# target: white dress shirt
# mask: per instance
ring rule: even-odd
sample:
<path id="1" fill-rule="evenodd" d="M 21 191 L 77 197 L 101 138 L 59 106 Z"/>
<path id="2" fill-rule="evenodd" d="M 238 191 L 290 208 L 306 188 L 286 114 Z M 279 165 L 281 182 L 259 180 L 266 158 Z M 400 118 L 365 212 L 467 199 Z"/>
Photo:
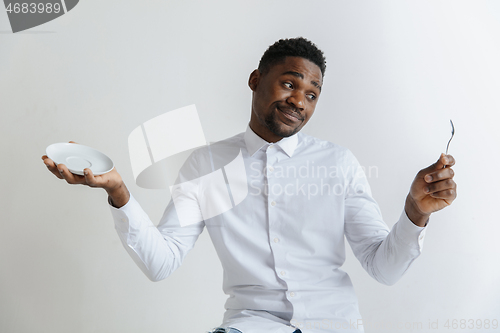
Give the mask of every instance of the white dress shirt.
<path id="1" fill-rule="evenodd" d="M 180 171 L 178 181 L 191 180 L 216 170 L 241 151 L 248 181 L 248 194 L 242 202 L 223 213 L 197 223 L 181 226 L 174 203 L 170 201 L 157 228 L 132 195 L 127 204 L 118 209 L 110 205 L 117 232 L 126 249 L 143 272 L 153 281 L 163 280 L 178 268 L 206 226 L 224 270 L 223 289 L 228 296 L 222 327 L 233 327 L 245 333 L 279 332 L 290 333 L 299 328 L 305 333 L 336 332 L 363 332 L 357 301 L 349 276 L 340 269 L 345 260 L 344 235 L 355 255 L 369 275 L 381 283 L 391 285 L 399 279 L 421 252 L 425 228 L 414 225 L 403 212 L 391 231 L 383 221 L 377 204 L 372 197 L 365 174 L 353 154 L 346 148 L 299 132 L 274 144 L 266 142 L 248 127 L 245 132 L 206 148 L 195 151 Z"/>

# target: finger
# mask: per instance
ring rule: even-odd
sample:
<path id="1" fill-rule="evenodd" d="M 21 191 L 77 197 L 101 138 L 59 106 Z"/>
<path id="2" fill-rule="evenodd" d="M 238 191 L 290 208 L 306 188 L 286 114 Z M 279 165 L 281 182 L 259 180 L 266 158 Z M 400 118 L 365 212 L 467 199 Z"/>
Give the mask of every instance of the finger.
<path id="1" fill-rule="evenodd" d="M 55 164 L 54 161 L 53 161 L 45 155 L 44 154 L 45 159 L 44 157 L 43 161 L 48 170 L 56 176 L 57 178 L 62 179 L 64 179 L 63 178 L 60 173 Z"/>
<path id="2" fill-rule="evenodd" d="M 449 190 L 445 190 L 437 192 L 430 194 L 433 198 L 446 200 L 445 201 L 449 204 L 450 204 L 456 199 L 457 195 L 457 193 L 455 189 L 447 189 Z"/>
<path id="3" fill-rule="evenodd" d="M 77 143 L 73 141 L 69 141 L 69 143 L 73 143 L 77 144 Z"/>
<path id="4" fill-rule="evenodd" d="M 452 155 L 446 155 L 443 153 L 442 153 L 439 158 L 437 162 L 436 161 L 435 166 L 437 169 L 441 169 L 443 168 L 452 166 L 455 164 L 455 160 Z"/>
<path id="5" fill-rule="evenodd" d="M 442 152 L 438 160 L 435 164 L 436 169 L 440 169 L 444 168 L 447 164 L 448 163 L 448 159 L 447 159 L 445 154 L 443 153 Z"/>
<path id="6" fill-rule="evenodd" d="M 436 170 L 438 171 L 431 172 L 427 174 L 424 176 L 424 180 L 428 183 L 439 181 L 446 179 L 450 179 L 454 177 L 454 171 L 453 169 L 448 167 L 443 169 L 443 168 Z"/>
<path id="7" fill-rule="evenodd" d="M 70 184 L 84 184 L 85 182 L 85 177 L 71 173 L 67 167 L 63 164 L 60 164 L 56 167 L 59 171 L 61 176 Z"/>
<path id="8" fill-rule="evenodd" d="M 448 162 L 447 164 L 446 162 L 446 167 L 450 167 L 455 165 L 455 158 L 451 155 L 447 154 L 449 155 L 444 155 Z"/>
<path id="9" fill-rule="evenodd" d="M 441 181 L 430 184 L 424 187 L 424 192 L 427 194 L 431 194 L 447 190 L 455 190 L 456 188 L 456 183 L 451 179 L 447 179 Z"/>
<path id="10" fill-rule="evenodd" d="M 84 175 L 86 182 L 89 186 L 96 186 L 97 184 L 97 182 L 95 178 L 91 169 L 89 168 L 85 168 L 84 171 Z"/>
<path id="11" fill-rule="evenodd" d="M 66 180 L 66 176 L 67 176 L 64 172 L 66 168 L 67 167 L 63 164 L 59 164 L 58 166 L 57 164 L 57 170 L 62 178 Z"/>

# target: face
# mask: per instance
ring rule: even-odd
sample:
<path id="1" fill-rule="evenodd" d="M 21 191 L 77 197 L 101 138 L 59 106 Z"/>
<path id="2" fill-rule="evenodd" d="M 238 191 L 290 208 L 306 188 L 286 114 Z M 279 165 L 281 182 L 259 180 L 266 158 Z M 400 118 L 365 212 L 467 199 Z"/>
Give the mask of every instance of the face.
<path id="1" fill-rule="evenodd" d="M 249 85 L 253 92 L 250 126 L 255 133 L 268 142 L 277 142 L 284 137 L 288 137 L 298 132 L 308 122 L 314 111 L 321 91 L 322 75 L 320 68 L 310 61 L 300 57 L 286 57 L 284 62 L 274 65 L 267 73 L 263 74 L 256 70 L 250 74 Z"/>

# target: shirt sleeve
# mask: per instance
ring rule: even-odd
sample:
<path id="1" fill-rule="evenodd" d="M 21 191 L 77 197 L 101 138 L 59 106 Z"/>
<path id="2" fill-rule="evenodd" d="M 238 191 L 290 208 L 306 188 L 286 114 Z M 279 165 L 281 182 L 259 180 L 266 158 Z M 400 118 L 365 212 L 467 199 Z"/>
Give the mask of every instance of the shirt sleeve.
<path id="1" fill-rule="evenodd" d="M 352 153 L 348 152 L 348 167 L 352 172 L 346 184 L 345 209 L 345 235 L 355 255 L 369 275 L 383 284 L 391 285 L 397 282 L 404 274 L 413 262 L 421 253 L 426 228 L 415 225 L 407 216 L 404 209 L 398 221 L 390 230 L 384 222 L 378 205 L 372 196 L 368 182 L 362 169 Z"/>
<path id="2" fill-rule="evenodd" d="M 196 241 L 204 228 L 204 221 L 181 226 L 175 207 L 174 201 L 170 200 L 157 228 L 132 194 L 130 194 L 130 199 L 125 205 L 119 208 L 114 208 L 108 198 L 109 205 L 117 233 L 123 245 L 136 264 L 151 281 L 159 281 L 167 277 L 180 266 L 188 252 L 193 248 Z M 192 159 L 181 168 L 179 179 L 192 179 L 192 174 L 196 167 Z M 187 173 L 192 173 L 188 178 Z"/>

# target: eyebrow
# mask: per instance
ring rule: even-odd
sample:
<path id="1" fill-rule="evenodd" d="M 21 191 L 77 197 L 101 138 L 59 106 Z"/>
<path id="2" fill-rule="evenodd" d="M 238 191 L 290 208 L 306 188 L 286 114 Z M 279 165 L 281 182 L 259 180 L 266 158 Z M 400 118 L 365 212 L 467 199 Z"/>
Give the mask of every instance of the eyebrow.
<path id="1" fill-rule="evenodd" d="M 286 72 L 285 72 L 281 75 L 292 75 L 299 78 L 304 79 L 304 75 L 301 73 L 293 71 L 288 71 Z M 311 81 L 311 85 L 312 84 L 316 87 L 321 91 L 321 87 L 318 82 L 314 81 Z"/>

